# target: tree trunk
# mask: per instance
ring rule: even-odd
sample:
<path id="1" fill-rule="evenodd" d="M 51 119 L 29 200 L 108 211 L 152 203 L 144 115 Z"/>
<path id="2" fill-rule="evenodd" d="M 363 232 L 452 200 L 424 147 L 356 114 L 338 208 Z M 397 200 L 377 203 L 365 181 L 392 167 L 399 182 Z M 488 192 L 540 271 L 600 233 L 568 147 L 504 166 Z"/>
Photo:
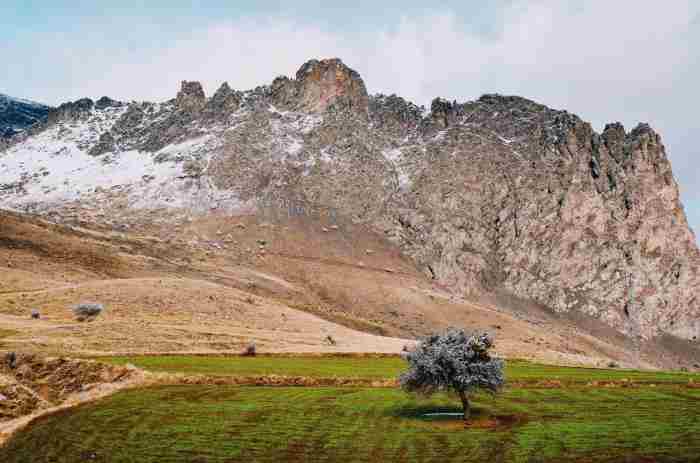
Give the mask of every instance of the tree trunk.
<path id="1" fill-rule="evenodd" d="M 469 420 L 470 416 L 470 406 L 469 399 L 465 391 L 458 391 L 463 407 L 463 412 L 464 420 L 465 422 Z"/>

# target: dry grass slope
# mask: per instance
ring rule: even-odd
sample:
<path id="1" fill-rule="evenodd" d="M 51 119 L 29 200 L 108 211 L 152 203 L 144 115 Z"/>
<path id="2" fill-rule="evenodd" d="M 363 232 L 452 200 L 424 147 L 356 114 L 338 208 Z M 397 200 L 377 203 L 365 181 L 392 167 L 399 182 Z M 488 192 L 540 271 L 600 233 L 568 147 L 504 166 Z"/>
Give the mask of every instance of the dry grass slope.
<path id="1" fill-rule="evenodd" d="M 594 331 L 578 321 L 562 319 L 532 308 L 509 310 L 509 301 L 495 300 L 477 302 L 464 299 L 434 284 L 391 244 L 366 227 L 339 220 L 335 225 L 302 217 L 222 216 L 211 214 L 174 226 L 151 220 L 136 225 L 127 233 L 85 225 L 72 227 L 56 225 L 34 217 L 3 211 L 0 217 L 0 321 L 4 329 L 13 331 L 0 340 L 0 350 L 23 350 L 53 354 L 168 353 L 236 353 L 253 340 L 261 352 L 397 352 L 412 338 L 451 325 L 488 328 L 496 335 L 499 353 L 508 357 L 527 358 L 553 363 L 601 365 L 614 361 L 621 365 L 647 367 L 660 363 L 656 351 L 640 349 L 619 336 Z M 90 324 L 76 322 L 70 309 L 76 302 L 103 302 L 106 311 Z M 30 310 L 37 308 L 41 314 L 40 320 L 30 320 Z M 663 360 L 667 366 L 675 363 L 672 355 Z"/>

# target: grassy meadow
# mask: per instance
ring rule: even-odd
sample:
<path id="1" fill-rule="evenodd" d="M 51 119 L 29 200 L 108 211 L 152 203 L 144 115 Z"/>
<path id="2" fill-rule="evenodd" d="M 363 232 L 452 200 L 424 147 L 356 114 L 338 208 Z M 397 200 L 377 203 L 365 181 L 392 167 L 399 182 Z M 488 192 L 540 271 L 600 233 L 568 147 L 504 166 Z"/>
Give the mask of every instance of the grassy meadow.
<path id="1" fill-rule="evenodd" d="M 109 397 L 37 419 L 0 449 L 0 462 L 184 462 L 471 462 L 700 462 L 700 388 L 693 387 L 699 376 L 687 373 L 570 368 L 509 361 L 506 373 L 511 384 L 499 395 L 477 394 L 473 401 L 473 418 L 466 427 L 461 419 L 459 400 L 441 393 L 427 399 L 407 394 L 397 388 L 345 387 L 260 387 L 221 385 L 169 385 L 122 391 Z M 394 378 L 406 365 L 397 357 L 253 357 L 145 356 L 102 359 L 115 364 L 130 363 L 152 370 L 179 373 L 230 376 L 273 375 L 381 379 Z M 636 387 L 624 387 L 629 379 Z"/>
<path id="2" fill-rule="evenodd" d="M 318 462 L 329 461 L 362 462 L 400 461 L 481 462 L 559 462 L 658 461 L 681 462 L 700 461 L 700 390 L 668 386 L 635 388 L 515 388 L 495 397 L 480 395 L 476 396 L 473 423 L 467 427 L 454 417 L 426 416 L 426 412 L 459 412 L 458 402 L 442 394 L 423 401 L 392 388 L 291 388 L 216 386 L 166 386 L 121 392 L 103 400 L 41 418 L 0 450 L 0 462 L 267 462 Z"/>
<path id="3" fill-rule="evenodd" d="M 255 376 L 266 375 L 351 378 L 368 379 L 388 379 L 395 378 L 406 369 L 406 362 L 397 356 L 259 356 L 253 357 L 172 355 L 174 356 L 137 356 L 99 357 L 100 361 L 121 365 L 129 363 L 150 371 L 217 376 Z M 508 381 L 515 382 L 526 382 L 557 381 L 567 384 L 586 383 L 594 381 L 620 381 L 627 380 L 642 384 L 665 383 L 688 383 L 689 379 L 700 383 L 700 374 L 676 371 L 672 372 L 570 367 L 538 364 L 520 360 L 508 360 L 506 364 L 505 374 Z"/>

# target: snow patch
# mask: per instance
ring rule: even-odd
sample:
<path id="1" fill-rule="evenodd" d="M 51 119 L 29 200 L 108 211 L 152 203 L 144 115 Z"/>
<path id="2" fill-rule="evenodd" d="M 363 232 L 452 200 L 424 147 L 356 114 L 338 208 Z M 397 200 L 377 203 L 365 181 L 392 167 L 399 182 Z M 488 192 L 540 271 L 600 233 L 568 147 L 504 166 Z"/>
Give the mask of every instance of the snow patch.
<path id="1" fill-rule="evenodd" d="M 22 209 L 40 204 L 44 207 L 78 201 L 97 201 L 117 195 L 127 201 L 129 206 L 143 209 L 166 207 L 184 208 L 200 210 L 221 206 L 236 207 L 241 203 L 229 193 L 219 191 L 202 172 L 207 170 L 213 153 L 220 143 L 217 137 L 207 135 L 168 146 L 155 153 L 128 150 L 97 157 L 88 154 L 89 149 L 103 131 L 109 129 L 118 118 L 123 109 L 94 112 L 86 121 L 58 124 L 10 148 L 0 156 L 0 199 L 5 207 Z M 202 167 L 199 174 L 186 171 L 187 161 L 196 161 Z"/>
<path id="2" fill-rule="evenodd" d="M 29 106 L 36 108 L 49 108 L 49 106 L 43 104 L 28 100 L 20 98 L 14 97 L 0 93 L 0 100 L 5 100 L 9 102 L 12 102 Z"/>
<path id="3" fill-rule="evenodd" d="M 507 145 L 509 145 L 514 142 L 514 139 L 509 139 L 497 134 L 496 134 L 500 141 Z"/>
<path id="4" fill-rule="evenodd" d="M 399 186 L 399 188 L 404 188 L 410 185 L 410 178 L 404 167 L 405 162 L 400 148 L 393 148 L 388 150 L 383 150 L 382 153 L 383 157 L 392 165 L 396 173 Z"/>

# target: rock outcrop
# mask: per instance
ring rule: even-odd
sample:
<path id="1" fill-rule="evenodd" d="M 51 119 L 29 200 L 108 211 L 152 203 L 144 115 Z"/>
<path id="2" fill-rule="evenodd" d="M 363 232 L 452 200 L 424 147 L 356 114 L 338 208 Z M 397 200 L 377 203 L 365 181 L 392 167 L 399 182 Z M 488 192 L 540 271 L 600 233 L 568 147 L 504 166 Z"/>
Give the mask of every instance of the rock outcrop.
<path id="1" fill-rule="evenodd" d="M 13 98 L 0 93 L 0 150 L 4 144 L 8 144 L 9 139 L 35 125 L 45 121 L 49 110 L 48 106 L 29 101 Z"/>
<path id="2" fill-rule="evenodd" d="M 361 76 L 337 59 L 308 61 L 293 78 L 279 77 L 270 85 L 242 92 L 224 85 L 208 100 L 199 83 L 185 81 L 176 99 L 163 103 L 133 103 L 120 107 L 83 100 L 59 107 L 45 133 L 6 148 L 4 162 L 17 170 L 0 171 L 0 198 L 18 207 L 34 207 L 63 184 L 42 189 L 48 177 L 33 174 L 52 170 L 37 159 L 34 172 L 26 161 L 26 151 L 43 149 L 40 139 L 63 129 L 78 139 L 62 147 L 74 156 L 86 152 L 117 163 L 121 154 L 134 149 L 167 168 L 149 168 L 150 176 L 135 175 L 119 184 L 119 191 L 138 207 L 211 208 L 297 203 L 332 208 L 352 221 L 368 223 L 394 241 L 436 281 L 458 292 L 474 296 L 495 292 L 533 301 L 560 313 L 583 313 L 598 318 L 624 334 L 649 338 L 666 333 L 691 340 L 700 338 L 700 254 L 687 222 L 661 137 L 645 123 L 628 132 L 619 124 L 609 124 L 601 134 L 575 115 L 516 96 L 486 95 L 475 101 L 460 103 L 438 98 L 432 102 L 430 112 L 395 95 L 368 96 Z M 85 193 L 80 198 L 80 208 L 95 202 L 107 208 L 103 195 Z M 66 119 L 83 121 L 91 130 L 64 125 Z M 60 202 L 46 200 L 45 209 L 60 207 Z"/>
<path id="3" fill-rule="evenodd" d="M 203 108 L 206 103 L 206 97 L 202 87 L 201 83 L 193 81 L 183 81 L 181 85 L 181 89 L 178 93 L 175 102 L 176 107 L 182 111 L 195 112 Z"/>
<path id="4" fill-rule="evenodd" d="M 101 110 L 112 107 L 119 107 L 124 105 L 124 103 L 114 100 L 106 96 L 103 96 L 95 102 L 95 109 Z"/>
<path id="5" fill-rule="evenodd" d="M 94 103 L 92 99 L 88 98 L 84 98 L 71 102 L 64 103 L 57 107 L 50 110 L 48 114 L 48 124 L 54 124 L 61 121 L 66 121 L 79 120 L 87 118 L 94 107 Z"/>
<path id="6" fill-rule="evenodd" d="M 366 113 L 368 106 L 368 94 L 364 83 L 359 74 L 345 65 L 339 58 L 319 60 L 311 60 L 307 62 L 297 71 L 295 80 L 291 80 L 285 77 L 279 77 L 272 83 L 272 100 L 282 108 L 318 113 L 324 112 L 330 107 L 341 109 L 348 109 L 362 113 Z"/>
<path id="7" fill-rule="evenodd" d="M 593 315 L 626 334 L 652 337 L 661 331 L 692 339 L 698 335 L 700 307 L 695 296 L 700 285 L 700 261 L 695 239 L 687 224 L 669 162 L 659 136 L 645 124 L 627 132 L 618 124 L 609 126 L 600 136 L 588 124 L 565 112 L 554 111 L 524 99 L 491 95 L 454 110 L 441 105 L 433 119 L 448 129 L 429 143 L 426 153 L 413 153 L 428 162 L 415 172 L 421 176 L 396 200 L 397 226 L 391 230 L 409 253 L 423 262 L 437 280 L 470 293 L 503 290 L 562 312 L 577 311 Z M 449 120 L 456 113 L 463 116 L 456 126 Z"/>
<path id="8" fill-rule="evenodd" d="M 225 81 L 206 104 L 204 110 L 205 117 L 219 121 L 224 121 L 233 113 L 239 109 L 241 102 L 241 97 L 240 93 L 233 90 L 226 81 Z"/>

